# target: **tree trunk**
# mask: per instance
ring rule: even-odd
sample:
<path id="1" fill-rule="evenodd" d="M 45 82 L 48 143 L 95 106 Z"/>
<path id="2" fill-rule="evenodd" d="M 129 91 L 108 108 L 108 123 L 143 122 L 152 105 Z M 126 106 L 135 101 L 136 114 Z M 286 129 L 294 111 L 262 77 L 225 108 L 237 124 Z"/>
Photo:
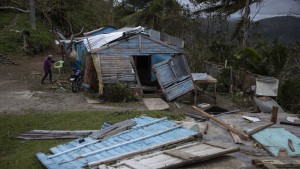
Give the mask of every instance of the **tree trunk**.
<path id="1" fill-rule="evenodd" d="M 112 26 L 113 26 L 113 0 L 109 0 L 109 25 Z"/>
<path id="2" fill-rule="evenodd" d="M 251 0 L 246 0 L 246 3 L 244 13 L 244 17 L 243 15 L 244 20 L 244 24 L 243 27 L 244 25 L 243 40 L 243 46 L 244 48 L 248 46 L 248 37 L 249 27 L 250 17 L 249 19 L 250 10 L 249 1 Z"/>

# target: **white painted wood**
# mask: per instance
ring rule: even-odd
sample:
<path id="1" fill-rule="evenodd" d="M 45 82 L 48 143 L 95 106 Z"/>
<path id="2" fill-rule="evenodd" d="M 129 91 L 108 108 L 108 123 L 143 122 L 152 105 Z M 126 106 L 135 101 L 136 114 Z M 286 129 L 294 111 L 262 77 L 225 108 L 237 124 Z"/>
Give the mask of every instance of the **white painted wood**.
<path id="1" fill-rule="evenodd" d="M 238 147 L 229 148 L 225 148 L 215 147 L 211 145 L 195 141 L 191 143 L 186 143 L 183 145 L 179 145 L 178 147 L 168 150 L 161 151 L 148 154 L 144 155 L 140 155 L 133 157 L 130 158 L 132 159 L 126 159 L 120 160 L 120 162 L 112 166 L 112 167 L 116 168 L 120 168 L 124 166 L 125 164 L 132 163 L 132 161 L 138 162 L 138 164 L 141 164 L 146 166 L 150 168 L 164 168 L 170 166 L 177 166 L 184 165 L 189 163 L 193 163 L 193 162 L 206 160 L 212 158 L 218 157 L 231 152 L 238 151 Z M 140 168 L 138 167 L 134 167 L 134 169 Z"/>

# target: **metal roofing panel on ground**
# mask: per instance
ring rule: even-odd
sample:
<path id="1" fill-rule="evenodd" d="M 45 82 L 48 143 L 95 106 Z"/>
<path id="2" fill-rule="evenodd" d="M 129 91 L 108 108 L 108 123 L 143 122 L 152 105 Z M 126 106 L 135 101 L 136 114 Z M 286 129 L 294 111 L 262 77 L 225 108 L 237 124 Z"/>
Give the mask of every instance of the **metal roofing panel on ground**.
<path id="1" fill-rule="evenodd" d="M 103 161 L 122 156 L 123 155 L 140 151 L 166 144 L 196 135 L 197 133 L 191 130 L 186 129 L 179 125 L 166 119 L 167 118 L 158 119 L 145 116 L 140 116 L 142 117 L 132 119 L 138 124 L 131 129 L 115 135 L 99 140 L 94 139 L 91 137 L 84 138 L 84 142 L 82 139 L 77 139 L 68 143 L 51 148 L 52 154 L 47 155 L 43 153 L 37 153 L 37 157 L 44 166 L 48 168 L 82 168 L 83 166 L 100 163 Z"/>
<path id="2" fill-rule="evenodd" d="M 281 148 L 285 148 L 286 149 L 289 156 L 293 156 L 300 155 L 300 139 L 296 136 L 283 128 L 268 128 L 252 135 L 252 137 L 264 147 L 270 154 L 274 156 L 278 156 Z M 289 138 L 291 140 L 294 147 L 294 151 L 293 152 L 289 146 L 288 142 Z"/>

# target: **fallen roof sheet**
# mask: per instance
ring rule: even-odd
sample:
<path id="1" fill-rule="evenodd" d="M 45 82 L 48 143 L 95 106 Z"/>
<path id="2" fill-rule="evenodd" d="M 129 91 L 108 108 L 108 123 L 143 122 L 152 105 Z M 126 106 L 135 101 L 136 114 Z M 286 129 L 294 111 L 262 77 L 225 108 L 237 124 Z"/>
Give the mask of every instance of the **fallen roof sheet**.
<path id="1" fill-rule="evenodd" d="M 265 129 L 252 135 L 252 137 L 264 147 L 268 152 L 274 156 L 278 156 L 279 150 L 282 148 L 286 148 L 287 150 L 288 155 L 294 156 L 295 155 L 300 155 L 300 139 L 296 136 L 283 128 L 268 128 L 266 129 Z M 288 139 L 291 139 L 295 150 L 294 152 L 291 150 L 288 144 Z"/>
<path id="2" fill-rule="evenodd" d="M 278 107 L 278 113 L 285 113 L 281 107 L 277 104 L 278 103 L 271 98 L 269 97 L 262 97 L 258 98 L 254 97 L 254 100 L 256 104 L 260 110 L 261 111 L 267 113 L 271 113 L 272 111 L 273 106 Z"/>
<path id="3" fill-rule="evenodd" d="M 53 154 L 36 153 L 36 156 L 45 167 L 50 168 L 80 168 L 88 166 L 89 167 L 100 164 L 104 161 L 136 153 L 153 149 L 173 143 L 190 140 L 200 133 L 198 133 L 184 128 L 180 125 L 166 119 L 167 118 L 158 119 L 144 116 L 132 119 L 138 124 L 131 129 L 100 140 L 95 139 L 92 137 L 87 137 L 83 139 L 77 139 L 68 143 L 54 147 L 50 149 Z"/>
<path id="4" fill-rule="evenodd" d="M 151 169 L 166 168 L 176 168 L 184 166 L 190 164 L 222 156 L 222 155 L 234 152 L 239 151 L 239 147 L 233 146 L 235 147 L 225 147 L 222 145 L 218 145 L 212 142 L 204 142 L 204 143 L 197 141 L 192 141 L 194 142 L 189 142 L 181 145 L 175 148 L 170 149 L 162 151 L 152 153 L 145 155 L 139 155 L 135 157 L 130 157 L 130 159 L 125 159 L 121 160 L 116 164 L 112 165 L 106 164 L 99 165 L 98 168 L 108 168 L 113 169 L 117 168 L 128 169 L 142 169 L 140 168 L 148 169 L 153 168 Z"/>

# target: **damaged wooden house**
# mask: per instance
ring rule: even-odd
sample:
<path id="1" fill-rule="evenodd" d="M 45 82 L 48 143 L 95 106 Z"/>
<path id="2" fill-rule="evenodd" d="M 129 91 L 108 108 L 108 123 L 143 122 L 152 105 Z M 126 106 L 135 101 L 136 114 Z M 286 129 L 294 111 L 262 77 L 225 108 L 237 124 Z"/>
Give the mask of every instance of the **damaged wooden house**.
<path id="1" fill-rule="evenodd" d="M 87 36 L 82 40 L 88 52 L 85 58 L 85 83 L 89 84 L 92 88 L 99 88 L 99 95 L 103 94 L 104 86 L 108 84 L 123 82 L 127 83 L 130 89 L 141 95 L 147 93 L 147 89 L 153 88 L 157 90 L 156 86 L 162 90 L 167 101 L 170 101 L 184 94 L 194 90 L 194 87 L 192 79 L 183 51 L 184 41 L 178 38 L 150 29 L 146 29 L 142 27 L 127 27 L 113 31 L 93 36 Z"/>

